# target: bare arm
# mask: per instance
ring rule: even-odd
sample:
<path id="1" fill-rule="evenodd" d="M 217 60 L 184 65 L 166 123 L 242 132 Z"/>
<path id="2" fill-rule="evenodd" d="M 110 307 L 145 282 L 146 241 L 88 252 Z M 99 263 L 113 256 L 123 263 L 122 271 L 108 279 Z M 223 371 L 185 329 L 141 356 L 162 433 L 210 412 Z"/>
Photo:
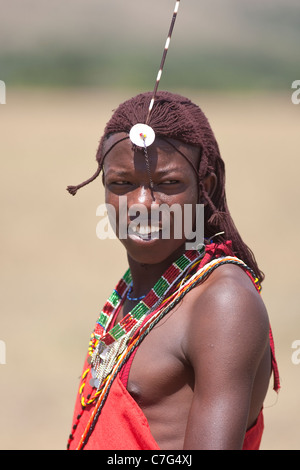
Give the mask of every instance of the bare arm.
<path id="1" fill-rule="evenodd" d="M 241 273 L 239 268 L 226 266 L 226 270 L 220 270 L 210 281 L 209 286 L 201 297 L 201 305 L 194 299 L 194 311 L 191 317 L 187 350 L 187 356 L 194 370 L 195 378 L 194 394 L 187 425 L 184 445 L 184 449 L 241 449 L 248 422 L 254 381 L 259 365 L 268 346 L 268 332 L 269 324 L 267 314 L 263 302 L 251 284 L 245 273 Z"/>

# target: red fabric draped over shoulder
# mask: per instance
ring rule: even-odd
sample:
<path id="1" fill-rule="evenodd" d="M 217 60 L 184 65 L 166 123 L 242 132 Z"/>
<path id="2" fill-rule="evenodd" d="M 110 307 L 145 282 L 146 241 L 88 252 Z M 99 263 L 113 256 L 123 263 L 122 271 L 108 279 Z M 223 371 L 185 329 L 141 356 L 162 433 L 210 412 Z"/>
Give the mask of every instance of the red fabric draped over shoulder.
<path id="1" fill-rule="evenodd" d="M 127 390 L 127 382 L 130 369 L 136 350 L 130 357 L 114 381 L 111 387 L 102 410 L 95 427 L 84 448 L 88 450 L 96 449 L 107 450 L 158 450 L 159 447 L 152 435 L 148 422 L 143 412 Z M 82 407 L 80 396 L 79 394 L 75 406 L 72 434 L 69 440 L 69 450 L 76 449 L 85 430 L 93 410 L 94 404 Z M 246 433 L 242 450 L 259 450 L 264 428 L 263 410 L 262 409 L 255 423 Z M 230 241 L 220 244 L 212 244 L 206 246 L 206 251 L 200 265 L 202 267 L 213 259 L 226 256 L 233 256 Z M 272 356 L 272 367 L 274 378 L 274 390 L 278 391 L 280 387 L 279 376 L 275 355 L 273 336 L 270 327 L 270 345 Z M 252 273 L 246 271 L 257 289 L 257 285 Z M 92 393 L 92 387 L 86 382 L 87 394 Z M 90 368 L 87 361 L 84 367 L 85 372 Z"/>

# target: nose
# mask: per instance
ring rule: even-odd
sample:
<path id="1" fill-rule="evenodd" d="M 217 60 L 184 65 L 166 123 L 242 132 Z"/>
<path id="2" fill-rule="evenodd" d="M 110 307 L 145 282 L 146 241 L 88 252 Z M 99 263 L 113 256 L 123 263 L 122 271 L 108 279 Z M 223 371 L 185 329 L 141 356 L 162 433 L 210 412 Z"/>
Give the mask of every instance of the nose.
<path id="1" fill-rule="evenodd" d="M 153 190 L 148 186 L 141 186 L 131 193 L 128 202 L 128 213 L 130 220 L 134 220 L 137 216 L 148 221 L 151 217 L 151 211 L 153 207 L 157 205 L 155 202 L 155 196 Z"/>
<path id="2" fill-rule="evenodd" d="M 137 191 L 137 204 L 150 205 L 154 202 L 155 198 L 154 195 L 153 190 L 150 186 L 146 186 L 142 185 L 144 186 L 139 187 Z"/>

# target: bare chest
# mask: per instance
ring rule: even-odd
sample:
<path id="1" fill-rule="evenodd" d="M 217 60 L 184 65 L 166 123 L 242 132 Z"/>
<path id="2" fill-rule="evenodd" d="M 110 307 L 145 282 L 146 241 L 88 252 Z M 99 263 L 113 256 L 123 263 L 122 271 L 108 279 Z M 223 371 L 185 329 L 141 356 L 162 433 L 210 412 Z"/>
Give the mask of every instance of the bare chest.
<path id="1" fill-rule="evenodd" d="M 185 355 L 183 346 L 187 336 L 186 310 L 184 305 L 179 305 L 174 309 L 154 327 L 141 343 L 134 354 L 133 360 L 130 367 L 127 385 L 127 389 L 132 396 L 142 409 L 150 407 L 156 407 L 160 404 L 173 397 L 180 391 L 187 388 L 192 390 L 193 386 L 193 374 L 191 368 Z"/>

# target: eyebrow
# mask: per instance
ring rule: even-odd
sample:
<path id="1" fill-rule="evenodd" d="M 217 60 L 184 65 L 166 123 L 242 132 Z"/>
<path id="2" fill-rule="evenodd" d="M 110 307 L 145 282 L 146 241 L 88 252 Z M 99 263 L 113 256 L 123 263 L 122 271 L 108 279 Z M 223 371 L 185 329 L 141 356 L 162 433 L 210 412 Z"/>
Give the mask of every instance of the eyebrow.
<path id="1" fill-rule="evenodd" d="M 108 169 L 105 173 L 105 171 L 102 172 L 106 175 L 105 176 L 112 174 L 114 176 L 125 176 L 129 174 L 132 174 L 132 171 L 128 170 L 120 170 Z"/>
<path id="2" fill-rule="evenodd" d="M 167 176 L 176 172 L 180 172 L 181 173 L 179 168 L 175 167 L 167 169 L 164 169 L 158 170 L 153 173 L 157 176 L 163 177 L 161 176 Z"/>
<path id="3" fill-rule="evenodd" d="M 130 170 L 125 170 L 119 169 L 113 170 L 115 169 L 108 169 L 106 173 L 105 172 L 105 176 L 110 175 L 123 177 L 122 176 L 132 175 L 134 172 Z M 175 167 L 167 169 L 159 169 L 154 171 L 154 175 L 162 177 L 163 176 L 167 176 L 175 172 L 179 172 L 180 170 L 179 168 Z"/>

